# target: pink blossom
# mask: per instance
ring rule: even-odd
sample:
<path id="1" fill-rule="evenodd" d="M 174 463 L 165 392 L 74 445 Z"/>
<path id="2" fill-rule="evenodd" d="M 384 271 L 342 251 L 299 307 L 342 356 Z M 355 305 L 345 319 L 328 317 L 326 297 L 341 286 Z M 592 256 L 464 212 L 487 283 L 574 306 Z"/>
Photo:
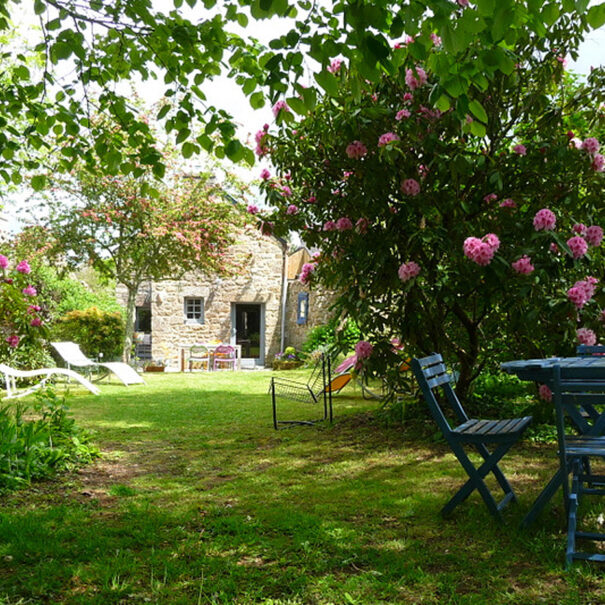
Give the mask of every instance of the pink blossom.
<path id="1" fill-rule="evenodd" d="M 351 220 L 347 217 L 340 217 L 336 222 L 336 227 L 338 231 L 345 231 L 350 230 L 353 228 L 353 224 Z"/>
<path id="2" fill-rule="evenodd" d="M 412 93 L 406 92 L 403 96 L 403 100 L 405 103 L 409 103 L 413 100 L 413 96 Z"/>
<path id="3" fill-rule="evenodd" d="M 411 112 L 406 109 L 402 109 L 397 112 L 395 119 L 399 121 L 403 119 L 404 118 L 408 118 L 411 116 Z"/>
<path id="4" fill-rule="evenodd" d="M 361 141 L 355 140 L 348 145 L 345 150 L 348 157 L 354 159 L 359 159 L 363 157 L 367 154 L 367 149 L 365 145 Z"/>
<path id="5" fill-rule="evenodd" d="M 401 187 L 402 192 L 407 195 L 413 196 L 417 195 L 420 191 L 420 185 L 415 179 L 411 178 L 410 179 L 406 179 L 402 182 Z"/>
<path id="6" fill-rule="evenodd" d="M 498 195 L 494 193 L 490 193 L 485 196 L 484 195 L 483 201 L 487 203 L 490 203 L 498 199 Z"/>
<path id="7" fill-rule="evenodd" d="M 22 291 L 23 294 L 27 296 L 36 296 L 37 292 L 36 288 L 31 285 L 27 285 Z"/>
<path id="8" fill-rule="evenodd" d="M 600 245 L 603 239 L 604 234 L 603 230 L 600 226 L 596 225 L 592 225 L 587 228 L 585 238 L 589 245 L 596 247 Z"/>
<path id="9" fill-rule="evenodd" d="M 362 217 L 357 220 L 355 225 L 357 230 L 360 234 L 365 234 L 367 231 L 369 226 L 369 222 L 367 218 L 363 217 Z"/>
<path id="10" fill-rule="evenodd" d="M 537 212 L 533 220 L 533 224 L 536 231 L 545 230 L 554 230 L 556 223 L 556 216 L 551 210 L 547 208 L 543 208 Z"/>
<path id="11" fill-rule="evenodd" d="M 268 180 L 271 176 L 271 175 L 268 169 L 267 170 L 266 168 L 262 170 L 260 174 L 260 178 L 263 180 Z"/>
<path id="12" fill-rule="evenodd" d="M 247 212 L 254 215 L 255 213 L 256 215 L 259 211 L 259 209 L 256 205 L 252 204 L 249 204 L 247 207 Z"/>
<path id="13" fill-rule="evenodd" d="M 416 67 L 415 70 L 410 69 L 406 69 L 405 82 L 406 84 L 412 91 L 415 90 L 427 82 L 427 76 L 425 71 L 420 67 Z"/>
<path id="14" fill-rule="evenodd" d="M 531 258 L 526 255 L 524 255 L 516 261 L 511 264 L 513 270 L 520 274 L 529 274 L 533 272 L 535 268 L 531 263 Z"/>
<path id="15" fill-rule="evenodd" d="M 302 284 L 308 284 L 315 268 L 315 265 L 311 263 L 304 263 L 300 273 L 299 280 Z"/>
<path id="16" fill-rule="evenodd" d="M 281 111 L 288 112 L 290 112 L 290 109 L 286 102 L 282 100 L 276 102 L 272 109 L 273 114 L 277 119 L 277 117 Z"/>
<path id="17" fill-rule="evenodd" d="M 298 208 L 296 205 L 292 204 L 287 207 L 286 212 L 287 215 L 294 215 L 298 213 Z"/>
<path id="18" fill-rule="evenodd" d="M 550 252 L 555 253 L 555 254 L 559 253 L 559 249 L 556 243 L 552 242 L 549 247 Z"/>
<path id="19" fill-rule="evenodd" d="M 576 332 L 577 338 L 579 343 L 585 345 L 589 346 L 593 346 L 596 344 L 597 340 L 595 332 L 593 330 L 586 328 L 579 328 Z"/>
<path id="20" fill-rule="evenodd" d="M 330 220 L 326 221 L 326 222 L 323 227 L 323 231 L 327 231 L 327 232 L 331 231 L 335 231 L 337 229 L 336 224 L 334 221 Z"/>
<path id="21" fill-rule="evenodd" d="M 290 197 L 292 195 L 292 191 L 290 187 L 287 185 L 283 185 L 281 189 L 281 192 L 282 196 L 286 197 Z"/>
<path id="22" fill-rule="evenodd" d="M 581 223 L 577 223 L 573 225 L 572 230 L 577 234 L 581 236 L 585 235 L 587 230 L 586 225 L 585 225 Z"/>
<path id="23" fill-rule="evenodd" d="M 6 256 L 0 254 L 0 269 L 4 269 L 9 266 L 7 265 L 9 264 L 8 259 Z"/>
<path id="24" fill-rule="evenodd" d="M 17 271 L 23 274 L 28 274 L 31 272 L 31 268 L 29 264 L 26 260 L 22 260 L 24 261 L 20 261 L 16 267 Z"/>
<path id="25" fill-rule="evenodd" d="M 316 201 L 316 196 L 312 195 L 311 197 L 310 195 L 308 199 L 307 197 L 307 202 L 310 203 L 315 203 Z"/>
<path id="26" fill-rule="evenodd" d="M 486 243 L 493 249 L 494 253 L 497 252 L 500 246 L 500 241 L 497 235 L 493 234 L 494 233 L 489 233 L 482 238 L 482 241 Z"/>
<path id="27" fill-rule="evenodd" d="M 567 292 L 568 299 L 575 305 L 579 311 L 594 295 L 598 281 L 596 278 L 588 276 L 585 280 L 577 281 Z"/>
<path id="28" fill-rule="evenodd" d="M 516 154 L 520 155 L 525 156 L 527 152 L 526 147 L 522 144 L 518 144 L 513 147 L 513 150 Z"/>
<path id="29" fill-rule="evenodd" d="M 420 266 L 414 261 L 409 261 L 404 263 L 399 267 L 398 274 L 399 278 L 404 282 L 408 281 L 413 278 L 419 274 L 421 270 Z"/>
<path id="30" fill-rule="evenodd" d="M 342 65 L 342 61 L 338 59 L 334 59 L 331 63 L 330 66 L 327 67 L 327 71 L 334 74 L 340 71 Z"/>
<path id="31" fill-rule="evenodd" d="M 489 243 L 483 241 L 475 237 L 468 237 L 463 244 L 464 255 L 468 258 L 481 266 L 485 266 L 489 264 L 493 258 L 494 255 L 497 248 L 492 247 Z"/>
<path id="32" fill-rule="evenodd" d="M 546 401 L 552 401 L 552 392 L 550 388 L 545 384 L 541 384 L 539 388 L 539 394 L 540 398 Z"/>
<path id="33" fill-rule="evenodd" d="M 466 257 L 471 259 L 475 256 L 476 251 L 482 243 L 480 239 L 475 237 L 469 237 L 464 241 L 463 246 L 463 250 Z"/>
<path id="34" fill-rule="evenodd" d="M 430 34 L 431 41 L 432 40 L 434 45 L 436 46 L 440 46 L 442 44 L 442 40 L 437 34 L 433 33 Z"/>
<path id="35" fill-rule="evenodd" d="M 593 169 L 597 172 L 601 172 L 605 171 L 605 158 L 602 154 L 596 153 L 593 158 L 593 160 L 591 165 Z"/>
<path id="36" fill-rule="evenodd" d="M 358 342 L 355 346 L 355 352 L 358 359 L 365 359 L 370 357 L 373 351 L 373 345 L 367 341 L 362 341 Z"/>
<path id="37" fill-rule="evenodd" d="M 468 7 L 469 5 L 469 0 L 457 0 L 458 5 L 461 7 Z"/>
<path id="38" fill-rule="evenodd" d="M 18 346 L 20 339 L 19 335 L 13 334 L 6 338 L 6 341 L 11 348 L 15 348 Z"/>
<path id="39" fill-rule="evenodd" d="M 588 245 L 585 239 L 579 236 L 575 236 L 566 241 L 569 247 L 573 257 L 576 259 L 581 257 L 585 255 L 588 249 Z"/>
<path id="40" fill-rule="evenodd" d="M 590 154 L 594 154 L 599 151 L 600 147 L 599 141 L 595 137 L 590 137 L 585 139 L 581 146 L 583 150 Z"/>
<path id="41" fill-rule="evenodd" d="M 582 141 L 576 137 L 575 137 L 570 140 L 570 145 L 574 147 L 576 149 L 582 149 Z"/>
<path id="42" fill-rule="evenodd" d="M 399 140 L 399 136 L 396 134 L 392 132 L 388 132 L 383 134 L 379 137 L 378 144 L 378 146 L 381 147 L 386 145 L 392 142 L 397 141 Z"/>
<path id="43" fill-rule="evenodd" d="M 33 327 L 40 327 L 42 324 L 42 320 L 38 317 L 36 317 L 31 320 L 30 325 Z"/>
<path id="44" fill-rule="evenodd" d="M 41 310 L 41 307 L 38 305 L 29 305 L 27 309 L 27 313 L 30 314 L 32 314 Z"/>
<path id="45" fill-rule="evenodd" d="M 517 204 L 510 198 L 508 198 L 500 202 L 499 207 L 504 208 L 516 208 Z"/>

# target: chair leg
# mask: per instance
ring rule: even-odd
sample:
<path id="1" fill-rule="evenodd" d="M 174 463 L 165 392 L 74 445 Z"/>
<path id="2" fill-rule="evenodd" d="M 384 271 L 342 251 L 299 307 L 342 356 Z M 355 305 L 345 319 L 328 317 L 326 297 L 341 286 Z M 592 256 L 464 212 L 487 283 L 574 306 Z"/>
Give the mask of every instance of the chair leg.
<path id="1" fill-rule="evenodd" d="M 502 472 L 496 464 L 492 470 L 495 477 L 501 488 L 505 494 L 512 494 L 512 501 L 516 503 L 516 497 L 512 488 L 510 484 Z M 486 461 L 490 458 L 491 454 L 487 447 L 483 444 L 478 444 L 477 448 L 482 457 Z"/>

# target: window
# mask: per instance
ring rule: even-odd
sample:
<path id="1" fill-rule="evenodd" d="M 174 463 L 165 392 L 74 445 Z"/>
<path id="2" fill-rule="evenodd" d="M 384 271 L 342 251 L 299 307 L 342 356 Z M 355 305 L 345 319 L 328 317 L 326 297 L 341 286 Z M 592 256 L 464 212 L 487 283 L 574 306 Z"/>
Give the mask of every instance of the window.
<path id="1" fill-rule="evenodd" d="M 304 292 L 298 294 L 297 317 L 297 324 L 306 324 L 308 319 L 309 301 L 309 294 Z"/>
<path id="2" fill-rule="evenodd" d="M 204 323 L 204 299 L 200 297 L 186 297 L 184 300 L 184 307 L 185 323 Z"/>

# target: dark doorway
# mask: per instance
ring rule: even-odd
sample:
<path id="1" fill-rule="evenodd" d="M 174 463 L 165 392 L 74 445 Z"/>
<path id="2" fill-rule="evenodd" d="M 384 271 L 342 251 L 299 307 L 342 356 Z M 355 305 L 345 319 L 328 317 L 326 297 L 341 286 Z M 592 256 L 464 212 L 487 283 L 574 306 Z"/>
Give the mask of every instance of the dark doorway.
<path id="1" fill-rule="evenodd" d="M 236 344 L 242 346 L 242 359 L 261 359 L 261 346 L 262 338 L 261 334 L 262 320 L 262 306 L 259 304 L 235 304 L 235 328 Z"/>

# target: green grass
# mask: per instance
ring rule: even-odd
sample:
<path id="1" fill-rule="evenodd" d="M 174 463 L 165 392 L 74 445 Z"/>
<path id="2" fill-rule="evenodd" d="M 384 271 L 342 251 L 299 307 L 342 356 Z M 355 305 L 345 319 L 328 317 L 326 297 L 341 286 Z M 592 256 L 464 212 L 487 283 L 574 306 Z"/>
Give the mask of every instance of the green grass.
<path id="1" fill-rule="evenodd" d="M 372 415 L 377 403 L 365 401 L 353 388 L 335 398 L 335 424 L 297 427 L 277 432 L 273 430 L 266 372 L 146 376 L 148 386 L 103 385 L 99 398 L 79 392 L 71 398 L 73 412 L 80 425 L 93 431 L 104 456 L 98 462 L 71 474 L 3 497 L 0 506 L 0 605 L 38 603 L 101 604 L 120 603 L 329 604 L 434 603 L 597 603 L 605 601 L 604 568 L 578 564 L 569 572 L 563 571 L 564 520 L 559 497 L 528 533 L 517 530 L 519 522 L 557 464 L 553 444 L 522 444 L 511 451 L 502 464 L 522 502 L 507 512 L 505 525 L 496 525 L 475 494 L 448 520 L 441 519 L 439 510 L 465 476 L 444 444 L 415 436 L 416 430 L 385 426 Z M 308 415 L 308 407 L 282 402 L 282 411 Z"/>

